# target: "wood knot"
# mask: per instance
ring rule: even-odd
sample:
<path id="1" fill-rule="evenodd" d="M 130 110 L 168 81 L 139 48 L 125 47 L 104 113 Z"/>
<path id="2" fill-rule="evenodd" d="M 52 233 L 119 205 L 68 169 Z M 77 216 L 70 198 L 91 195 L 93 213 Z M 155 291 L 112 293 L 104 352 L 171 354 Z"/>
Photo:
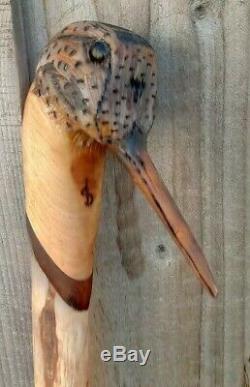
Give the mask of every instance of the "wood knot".
<path id="1" fill-rule="evenodd" d="M 199 1 L 194 1 L 192 5 L 191 4 L 191 9 L 193 17 L 193 19 L 200 20 L 205 18 L 206 17 L 209 5 L 209 1 L 205 0 L 197 0 Z"/>
<path id="2" fill-rule="evenodd" d="M 159 244 L 158 246 L 157 244 L 156 251 L 158 258 L 163 259 L 167 258 L 166 257 L 166 248 L 164 244 Z"/>

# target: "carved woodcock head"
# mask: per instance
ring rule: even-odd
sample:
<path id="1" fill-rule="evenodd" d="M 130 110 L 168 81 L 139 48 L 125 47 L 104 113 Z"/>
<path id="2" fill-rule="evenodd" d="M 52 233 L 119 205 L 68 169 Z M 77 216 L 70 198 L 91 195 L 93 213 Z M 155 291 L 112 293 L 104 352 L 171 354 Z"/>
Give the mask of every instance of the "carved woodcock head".
<path id="1" fill-rule="evenodd" d="M 92 143 L 98 143 L 115 153 L 126 166 L 136 184 L 156 211 L 200 279 L 213 295 L 217 295 L 217 289 L 205 257 L 157 172 L 146 150 L 146 136 L 153 123 L 156 94 L 156 62 L 154 50 L 143 38 L 125 29 L 98 22 L 76 22 L 65 28 L 51 40 L 45 49 L 38 64 L 33 90 L 43 101 L 47 113 L 57 126 L 68 133 L 76 147 L 85 147 Z"/>
<path id="2" fill-rule="evenodd" d="M 103 144 L 117 143 L 133 131 L 137 131 L 142 134 L 148 132 L 152 125 L 156 93 L 156 70 L 155 55 L 151 46 L 142 38 L 125 29 L 95 22 L 78 22 L 70 25 L 54 37 L 46 48 L 38 64 L 35 82 L 36 92 L 44 98 L 48 108 L 48 112 L 58 120 L 65 120 L 65 130 L 83 131 L 90 137 Z"/>

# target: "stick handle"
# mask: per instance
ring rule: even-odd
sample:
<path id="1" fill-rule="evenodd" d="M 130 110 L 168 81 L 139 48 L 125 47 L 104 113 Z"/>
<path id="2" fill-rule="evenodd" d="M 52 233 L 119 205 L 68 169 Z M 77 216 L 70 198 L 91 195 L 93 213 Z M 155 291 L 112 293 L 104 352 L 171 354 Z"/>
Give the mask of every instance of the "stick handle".
<path id="1" fill-rule="evenodd" d="M 32 308 L 35 387 L 84 387 L 88 385 L 89 368 L 88 361 L 88 309 L 91 295 L 94 249 L 94 245 L 98 227 L 101 203 L 105 153 L 105 149 L 96 143 L 85 143 L 85 135 L 80 131 L 66 131 L 61 120 L 58 124 L 49 117 L 41 100 L 31 90 L 26 101 L 22 132 L 24 180 L 26 201 L 27 225 L 34 252 L 34 259 L 32 263 Z"/>

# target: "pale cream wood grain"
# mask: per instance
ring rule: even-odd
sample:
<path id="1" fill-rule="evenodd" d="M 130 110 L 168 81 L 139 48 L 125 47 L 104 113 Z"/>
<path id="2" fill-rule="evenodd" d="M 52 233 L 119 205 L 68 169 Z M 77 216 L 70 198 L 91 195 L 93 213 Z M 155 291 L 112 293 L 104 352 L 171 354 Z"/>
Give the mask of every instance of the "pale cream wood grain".
<path id="1" fill-rule="evenodd" d="M 25 103 L 24 117 L 22 128 L 23 157 L 24 179 L 27 216 L 38 239 L 48 255 L 52 258 L 55 264 L 66 274 L 72 278 L 80 280 L 89 278 L 93 269 L 93 260 L 94 244 L 99 224 L 102 193 L 102 185 L 104 168 L 105 150 L 92 149 L 91 145 L 84 147 L 78 144 L 81 133 L 75 133 L 72 137 L 65 127 L 65 122 L 60 119 L 56 121 L 50 118 L 46 111 L 46 105 L 32 91 L 32 86 Z M 81 192 L 87 178 L 93 197 L 93 203 L 88 207 Z M 77 180 L 74 176 L 74 171 L 77 167 Z"/>

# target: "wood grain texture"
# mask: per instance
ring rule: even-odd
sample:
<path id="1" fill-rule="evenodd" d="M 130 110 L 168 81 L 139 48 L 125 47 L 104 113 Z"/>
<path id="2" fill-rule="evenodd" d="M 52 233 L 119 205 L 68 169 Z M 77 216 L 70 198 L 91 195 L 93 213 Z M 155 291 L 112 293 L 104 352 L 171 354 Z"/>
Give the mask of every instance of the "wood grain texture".
<path id="1" fill-rule="evenodd" d="M 149 148 L 155 163 L 182 211 L 202 245 L 216 275 L 220 293 L 216 301 L 201 291 L 200 286 L 157 218 L 139 193 L 133 190 L 131 181 L 124 169 L 111 156 L 107 164 L 104 193 L 102 224 L 98 239 L 93 296 L 91 304 L 91 331 L 92 386 L 127 386 L 240 387 L 249 385 L 250 371 L 250 273 L 249 262 L 250 240 L 250 200 L 249 72 L 250 3 L 245 0 L 154 0 L 148 1 L 112 0 L 26 0 L 22 1 L 22 19 L 14 0 L 15 19 L 11 18 L 10 0 L 0 2 L 1 54 L 0 58 L 1 170 L 1 271 L 0 384 L 4 386 L 32 386 L 31 335 L 29 293 L 29 257 L 31 253 L 27 240 L 23 217 L 23 198 L 19 156 L 20 90 L 24 90 L 26 83 L 22 65 L 25 61 L 24 51 L 19 48 L 14 55 L 13 24 L 17 32 L 24 23 L 30 77 L 33 76 L 39 50 L 49 37 L 69 22 L 84 19 L 96 19 L 128 27 L 150 39 L 158 54 L 159 88 L 157 118 L 149 140 Z M 151 349 L 152 353 L 145 368 L 135 364 L 103 363 L 100 359 L 100 350 L 111 349 L 113 345 L 124 345 L 130 348 Z M 17 74 L 22 74 L 19 84 Z M 137 258 L 130 260 L 133 253 Z"/>
<path id="2" fill-rule="evenodd" d="M 42 387 L 63 387 L 88 386 L 88 319 L 89 311 L 84 311 L 80 312 L 67 305 L 55 291 L 38 265 L 34 260 L 32 266 L 32 308 L 33 342 L 34 374 L 35 386 Z"/>

